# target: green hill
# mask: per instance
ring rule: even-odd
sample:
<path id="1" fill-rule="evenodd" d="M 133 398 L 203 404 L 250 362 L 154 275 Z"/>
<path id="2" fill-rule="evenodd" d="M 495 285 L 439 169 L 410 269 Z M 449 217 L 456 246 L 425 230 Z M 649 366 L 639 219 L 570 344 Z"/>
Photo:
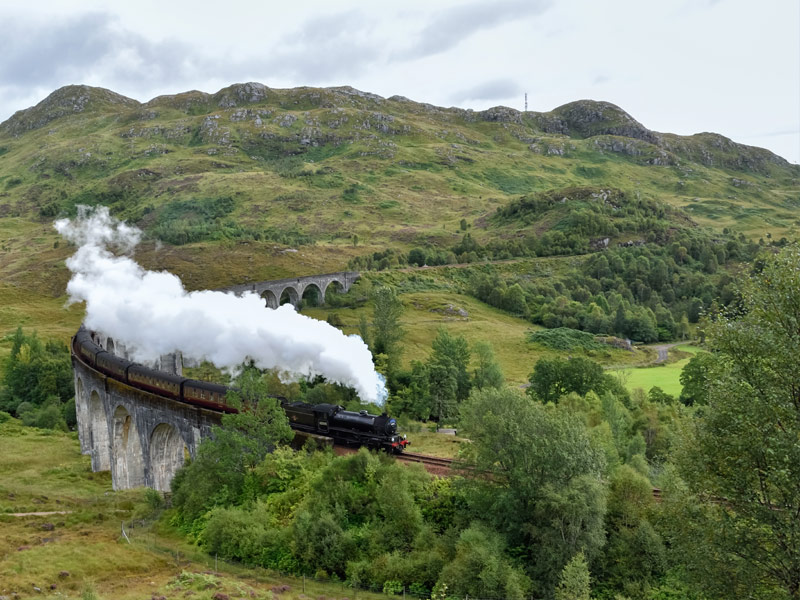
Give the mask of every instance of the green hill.
<path id="1" fill-rule="evenodd" d="M 9 331 L 20 322 L 34 324 L 48 308 L 58 312 L 68 277 L 63 261 L 71 252 L 50 227 L 56 217 L 73 215 L 78 204 L 106 204 L 116 216 L 139 225 L 149 235 L 136 254 L 143 266 L 174 271 L 192 289 L 341 269 L 349 264 L 361 269 L 406 264 L 409 250 L 419 247 L 418 264 L 519 256 L 579 255 L 599 249 L 652 242 L 665 247 L 680 235 L 737 236 L 741 239 L 794 237 L 798 220 L 800 168 L 769 152 L 708 133 L 685 137 L 651 131 L 615 105 L 588 100 L 575 101 L 546 113 L 520 112 L 503 106 L 481 111 L 437 107 L 396 96 L 387 99 L 347 87 L 275 90 L 256 83 L 236 84 L 212 94 L 192 91 L 142 103 L 101 88 L 68 85 L 0 124 L 0 295 Z M 47 330 L 63 334 L 76 324 L 80 311 L 60 315 Z M 550 319 L 551 311 L 532 320 L 575 327 L 575 322 Z M 530 284 L 525 290 L 529 298 L 548 295 Z M 530 274 L 516 273 L 522 284 L 530 283 Z M 684 305 L 672 309 L 677 320 Z"/>
<path id="2" fill-rule="evenodd" d="M 672 206 L 676 222 L 734 228 L 749 236 L 784 235 L 795 227 L 800 168 L 765 150 L 741 145 L 713 133 L 684 137 L 650 131 L 613 104 L 585 100 L 567 104 L 548 113 L 521 112 L 501 106 L 481 112 L 419 104 L 398 96 L 387 99 L 348 88 L 274 90 L 259 84 L 237 84 L 213 94 L 195 92 L 159 97 L 143 104 L 103 89 L 77 85 L 61 88 L 34 107 L 18 112 L 0 126 L 0 208 L 2 215 L 44 221 L 73 212 L 75 204 L 108 204 L 119 215 L 174 245 L 230 240 L 265 241 L 292 247 L 312 242 L 335 252 L 328 262 L 341 264 L 353 252 L 344 250 L 356 233 L 362 245 L 450 244 L 463 217 L 471 224 L 478 240 L 518 234 L 519 223 L 498 224 L 487 217 L 519 195 L 578 187 L 613 188 L 630 197 Z M 285 272 L 314 270 L 293 263 Z"/>

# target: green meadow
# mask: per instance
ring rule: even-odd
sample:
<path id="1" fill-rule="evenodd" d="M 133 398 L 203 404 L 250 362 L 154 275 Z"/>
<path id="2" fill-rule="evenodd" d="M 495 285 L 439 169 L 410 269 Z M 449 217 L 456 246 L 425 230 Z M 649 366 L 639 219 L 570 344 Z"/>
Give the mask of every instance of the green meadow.
<path id="1" fill-rule="evenodd" d="M 71 599 L 118 600 L 188 597 L 198 600 L 226 597 L 265 600 L 299 600 L 324 597 L 331 600 L 348 597 L 376 600 L 386 596 L 353 589 L 338 583 L 284 576 L 239 564 L 229 564 L 203 553 L 169 525 L 170 515 L 144 488 L 112 492 L 110 472 L 92 473 L 88 456 L 81 455 L 76 434 L 24 427 L 14 418 L 0 423 L 0 534 L 0 595 L 16 598 L 47 597 Z M 128 539 L 122 536 L 123 526 Z"/>
<path id="2" fill-rule="evenodd" d="M 653 387 L 659 387 L 665 392 L 676 397 L 680 395 L 682 388 L 679 377 L 683 368 L 693 355 L 703 350 L 700 347 L 690 345 L 681 345 L 670 349 L 670 355 L 678 354 L 677 360 L 668 359 L 666 363 L 644 367 L 620 369 L 618 373 L 629 390 L 640 388 L 647 392 Z"/>
<path id="3" fill-rule="evenodd" d="M 426 291 L 401 294 L 404 309 L 401 319 L 401 325 L 404 331 L 402 361 L 406 367 L 414 360 L 425 361 L 431 351 L 431 344 L 439 328 L 445 328 L 450 334 L 463 336 L 472 347 L 477 341 L 490 341 L 508 384 L 516 386 L 525 385 L 537 359 L 563 354 L 527 341 L 527 331 L 541 328 L 524 319 L 509 314 L 466 295 L 453 291 Z M 370 307 L 365 306 L 358 308 L 336 308 L 314 307 L 304 308 L 303 313 L 323 321 L 335 313 L 343 324 L 343 332 L 350 334 L 358 333 L 358 324 L 362 315 L 369 320 L 372 314 Z M 647 348 L 637 349 L 634 353 L 610 347 L 606 350 L 586 355 L 605 365 L 634 364 L 653 359 L 655 355 Z"/>

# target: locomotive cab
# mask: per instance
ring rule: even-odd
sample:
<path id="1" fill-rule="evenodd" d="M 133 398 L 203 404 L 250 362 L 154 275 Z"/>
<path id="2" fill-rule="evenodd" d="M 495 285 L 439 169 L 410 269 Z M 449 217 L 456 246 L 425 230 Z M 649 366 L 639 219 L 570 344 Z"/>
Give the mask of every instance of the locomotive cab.
<path id="1" fill-rule="evenodd" d="M 388 435 L 395 435 L 397 432 L 397 424 L 396 419 L 392 418 L 388 418 L 388 415 L 384 412 L 382 416 L 387 418 L 385 426 L 385 433 Z"/>

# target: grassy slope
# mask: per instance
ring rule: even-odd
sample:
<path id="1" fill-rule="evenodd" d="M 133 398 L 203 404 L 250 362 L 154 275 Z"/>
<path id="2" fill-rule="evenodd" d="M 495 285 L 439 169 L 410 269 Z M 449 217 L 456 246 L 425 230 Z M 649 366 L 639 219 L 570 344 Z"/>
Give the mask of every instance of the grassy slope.
<path id="1" fill-rule="evenodd" d="M 353 595 L 353 590 L 344 588 L 339 584 L 307 583 L 304 597 L 302 580 L 274 576 L 262 571 L 219 563 L 215 575 L 201 575 L 214 569 L 214 559 L 191 547 L 166 525 L 166 519 L 153 523 L 154 514 L 144 500 L 142 489 L 112 493 L 109 473 L 91 473 L 88 457 L 80 455 L 76 435 L 25 428 L 13 420 L 0 425 L 0 528 L 0 595 L 28 598 L 48 594 L 64 598 L 79 598 L 88 590 L 94 589 L 100 598 L 130 600 L 164 595 L 169 598 L 190 595 L 198 600 L 209 600 L 217 592 L 227 593 L 230 597 L 271 598 L 270 588 L 277 585 L 290 586 L 279 597 L 284 600 L 323 596 L 332 599 Z M 11 512 L 70 511 L 62 515 L 12 517 Z M 126 527 L 133 544 L 125 543 L 120 534 L 120 523 L 139 522 L 135 528 Z M 379 596 L 359 591 L 357 597 L 373 600 Z"/>
<path id="2" fill-rule="evenodd" d="M 682 160 L 680 166 L 641 165 L 648 156 L 629 156 L 599 148 L 593 140 L 541 133 L 530 118 L 520 123 L 483 121 L 470 114 L 403 102 L 355 100 L 318 89 L 319 101 L 308 100 L 308 90 L 277 91 L 260 104 L 225 108 L 212 102 L 184 111 L 186 100 L 156 100 L 146 108 L 106 105 L 100 109 L 58 119 L 15 138 L 0 136 L 5 152 L 0 158 L 0 189 L 5 212 L 29 218 L 48 206 L 64 207 L 79 202 L 92 202 L 111 189 L 120 196 L 107 196 L 122 217 L 132 218 L 146 227 L 158 218 L 159 208 L 178 199 L 231 195 L 237 200 L 236 221 L 256 227 L 297 227 L 324 245 L 344 245 L 355 231 L 364 243 L 381 245 L 390 242 L 410 245 L 425 240 L 444 242 L 456 236 L 459 219 L 476 220 L 518 194 L 573 185 L 613 186 L 687 208 L 701 225 L 730 226 L 756 236 L 769 229 L 776 237 L 792 229 L 795 219 L 797 170 L 770 165 L 765 171 L 741 173 Z M 563 149 L 563 155 L 541 154 L 541 147 Z M 269 112 L 257 125 L 255 111 Z M 530 151 L 531 139 L 539 151 Z M 745 183 L 733 185 L 733 176 Z M 691 138 L 680 138 L 691 146 Z"/>
<path id="3" fill-rule="evenodd" d="M 499 363 L 509 384 L 516 386 L 524 385 L 537 359 L 546 356 L 552 356 L 558 353 L 526 341 L 526 332 L 538 327 L 523 319 L 515 317 L 458 292 L 444 291 L 407 292 L 401 296 L 404 307 L 401 323 L 405 333 L 403 340 L 404 351 L 402 359 L 406 367 L 413 360 L 425 360 L 431 351 L 431 344 L 439 328 L 443 327 L 453 335 L 462 335 L 472 346 L 476 341 L 487 340 L 492 343 Z M 352 309 L 341 309 L 308 307 L 303 310 L 304 314 L 323 320 L 331 313 L 338 314 L 345 326 L 344 331 L 348 333 L 358 333 L 358 324 L 361 314 L 371 319 L 371 309 L 367 307 Z M 593 358 L 605 364 L 633 364 L 651 360 L 654 355 L 649 350 L 642 350 L 632 353 L 608 347 L 608 353 L 594 353 Z M 460 310 L 466 311 L 467 316 L 461 316 Z"/>
<path id="4" fill-rule="evenodd" d="M 597 133 L 627 123 L 620 111 L 609 113 L 605 122 L 572 129 L 581 135 L 565 136 L 543 125 L 563 116 L 563 112 L 523 114 L 501 109 L 491 116 L 360 94 L 350 90 L 267 90 L 265 99 L 252 103 L 237 85 L 212 96 L 198 93 L 159 98 L 143 106 L 94 88 L 61 89 L 32 109 L 0 126 L 0 340 L 20 324 L 38 327 L 44 337 L 68 338 L 80 319 L 80 308 L 62 309 L 68 274 L 63 262 L 74 250 L 59 240 L 51 225 L 56 214 L 70 214 L 76 203 L 108 203 L 116 214 L 150 230 L 158 225 L 167 207 L 196 198 L 233 197 L 235 207 L 229 218 L 240 225 L 272 233 L 296 230 L 316 241 L 289 253 L 284 242 L 208 240 L 176 247 L 145 241 L 135 256 L 146 268 L 166 269 L 181 277 L 188 289 L 212 288 L 247 281 L 332 271 L 343 268 L 353 256 L 390 247 L 403 250 L 428 242 L 449 246 L 461 238 L 460 219 L 467 219 L 472 235 L 480 241 L 546 230 L 553 223 L 495 223 L 489 215 L 521 194 L 569 186 L 614 186 L 633 196 L 653 198 L 684 210 L 699 226 L 732 227 L 751 236 L 794 234 L 797 220 L 799 168 L 775 162 L 763 151 L 738 146 L 711 134 L 687 137 L 663 135 L 669 166 L 645 164 L 663 150 L 638 139 Z M 469 321 L 444 323 L 473 341 L 485 336 L 494 341 L 510 381 L 522 383 L 537 353 L 522 341 L 527 324 L 471 303 Z M 450 288 L 406 300 L 424 307 L 408 311 L 407 360 L 423 356 L 442 318 L 425 306 L 446 302 Z M 559 263 L 521 262 L 507 268 L 527 277 L 546 277 Z M 70 104 L 77 93 L 90 99 L 82 112 Z M 608 149 L 615 142 L 633 148 L 629 153 Z M 357 248 L 350 242 L 353 232 L 360 238 Z M 0 342 L 0 358 L 9 345 Z M 357 313 L 344 319 L 354 324 Z"/>

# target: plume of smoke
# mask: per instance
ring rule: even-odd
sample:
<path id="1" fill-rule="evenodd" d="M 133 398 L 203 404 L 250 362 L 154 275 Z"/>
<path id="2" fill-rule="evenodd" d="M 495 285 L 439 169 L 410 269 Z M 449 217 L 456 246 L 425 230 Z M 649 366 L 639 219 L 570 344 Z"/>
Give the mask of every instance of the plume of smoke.
<path id="1" fill-rule="evenodd" d="M 111 218 L 106 207 L 92 209 L 81 207 L 76 220 L 57 220 L 54 227 L 63 237 L 80 246 L 66 264 L 73 274 L 66 288 L 71 302 L 86 301 L 85 325 L 123 343 L 134 361 L 153 362 L 164 354 L 177 351 L 194 360 L 207 360 L 221 368 L 232 370 L 249 358 L 260 368 L 274 368 L 294 376 L 322 376 L 330 381 L 353 387 L 363 402 L 384 403 L 386 390 L 382 377 L 374 370 L 370 350 L 358 335 L 347 336 L 333 326 L 297 313 L 290 304 L 268 310 L 263 299 L 252 292 L 241 296 L 215 291 L 187 292 L 178 277 L 170 273 L 145 270 L 128 256 L 113 254 L 109 248 L 130 252 L 140 240 L 141 231 Z"/>

